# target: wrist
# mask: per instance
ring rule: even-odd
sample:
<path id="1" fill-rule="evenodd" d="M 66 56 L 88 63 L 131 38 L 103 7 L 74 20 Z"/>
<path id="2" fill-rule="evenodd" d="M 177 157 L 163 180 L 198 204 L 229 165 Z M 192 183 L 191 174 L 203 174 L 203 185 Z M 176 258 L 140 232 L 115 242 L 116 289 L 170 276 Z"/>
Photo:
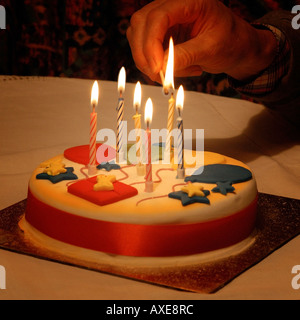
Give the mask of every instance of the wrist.
<path id="1" fill-rule="evenodd" d="M 249 79 L 254 77 L 270 66 L 274 59 L 277 53 L 278 43 L 275 37 L 271 31 L 267 29 L 258 29 L 249 24 L 250 25 L 243 26 L 246 28 L 241 28 L 240 32 L 244 32 L 246 33 L 239 38 L 244 40 L 242 44 L 238 43 L 236 44 L 240 47 L 236 49 L 237 55 L 235 59 L 235 64 L 231 70 L 228 70 L 227 74 L 231 77 L 236 79 L 240 81 L 246 81 Z"/>

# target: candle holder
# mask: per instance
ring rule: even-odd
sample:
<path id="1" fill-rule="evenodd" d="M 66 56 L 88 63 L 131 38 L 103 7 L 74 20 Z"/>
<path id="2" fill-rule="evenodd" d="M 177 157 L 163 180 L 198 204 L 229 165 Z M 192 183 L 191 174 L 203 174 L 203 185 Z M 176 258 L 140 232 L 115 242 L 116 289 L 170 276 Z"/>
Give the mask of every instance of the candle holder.
<path id="1" fill-rule="evenodd" d="M 98 166 L 94 165 L 89 164 L 88 167 L 88 175 L 91 176 L 92 176 L 96 175 L 98 170 L 97 171 L 97 167 Z"/>
<path id="2" fill-rule="evenodd" d="M 146 181 L 145 186 L 145 192 L 150 193 L 154 192 L 153 191 L 153 181 Z"/>
<path id="3" fill-rule="evenodd" d="M 177 177 L 175 178 L 180 179 L 184 179 L 185 177 L 185 168 L 177 168 Z"/>

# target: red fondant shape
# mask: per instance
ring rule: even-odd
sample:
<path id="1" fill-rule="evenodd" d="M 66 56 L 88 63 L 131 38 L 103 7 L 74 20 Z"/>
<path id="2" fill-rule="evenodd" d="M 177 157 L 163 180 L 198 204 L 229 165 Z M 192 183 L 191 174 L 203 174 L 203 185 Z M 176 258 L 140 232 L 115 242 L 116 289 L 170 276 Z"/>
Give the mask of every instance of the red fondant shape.
<path id="1" fill-rule="evenodd" d="M 114 190 L 108 191 L 94 191 L 93 188 L 94 184 L 96 184 L 96 177 L 89 178 L 91 179 L 82 180 L 70 185 L 68 188 L 68 192 L 74 195 L 82 198 L 98 205 L 103 206 L 122 200 L 132 197 L 138 194 L 137 189 L 133 187 L 117 181 L 113 183 Z"/>
<path id="2" fill-rule="evenodd" d="M 64 157 L 67 159 L 80 164 L 87 165 L 89 164 L 89 145 L 80 145 L 82 146 L 78 146 L 67 149 L 64 152 Z M 114 159 L 116 153 L 115 149 L 107 145 L 107 149 L 104 152 L 103 158 L 102 156 L 97 154 L 98 165 L 99 164 L 103 162 L 108 162 Z M 103 144 L 98 143 L 97 146 L 97 150 Z M 111 157 L 111 158 L 107 159 L 107 158 L 110 153 Z"/>

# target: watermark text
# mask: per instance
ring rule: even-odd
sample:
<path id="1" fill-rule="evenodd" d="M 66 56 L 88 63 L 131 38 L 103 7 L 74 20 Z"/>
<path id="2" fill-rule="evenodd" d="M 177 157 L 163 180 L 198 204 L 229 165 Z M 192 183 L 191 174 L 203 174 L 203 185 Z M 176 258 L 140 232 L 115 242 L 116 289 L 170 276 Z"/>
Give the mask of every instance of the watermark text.
<path id="1" fill-rule="evenodd" d="M 151 129 L 151 164 L 163 163 L 164 164 L 180 164 L 182 160 L 181 155 L 183 148 L 183 160 L 186 165 L 193 167 L 201 168 L 204 163 L 204 157 L 203 153 L 204 149 L 204 129 L 197 129 L 193 131 L 192 129 L 184 129 L 183 132 L 177 128 L 175 128 L 169 133 L 167 129 Z M 146 131 L 142 129 L 137 130 L 133 129 L 128 134 L 127 129 L 127 121 L 122 121 L 122 133 L 120 142 L 122 155 L 118 162 L 121 164 L 126 164 L 128 160 L 132 164 L 147 164 L 148 160 L 147 145 L 148 147 L 147 135 Z M 109 162 L 114 156 L 113 149 L 109 149 L 107 146 L 116 146 L 116 134 L 112 129 L 104 128 L 97 132 L 97 141 L 104 141 L 106 142 L 97 149 L 97 159 L 98 163 Z M 172 146 L 171 151 L 166 148 L 167 135 L 171 135 Z M 139 159 L 136 155 L 139 154 Z M 137 137 L 137 131 L 139 134 Z M 202 172 L 196 172 L 199 174 Z M 138 153 L 136 152 L 140 149 Z"/>
<path id="2" fill-rule="evenodd" d="M 6 29 L 6 11 L 4 6 L 0 5 L 0 29 Z"/>
<path id="3" fill-rule="evenodd" d="M 293 29 L 297 30 L 300 29 L 300 5 L 296 5 L 292 8 L 291 12 L 292 14 L 296 14 L 293 18 L 291 23 L 293 28 Z"/>
<path id="4" fill-rule="evenodd" d="M 293 266 L 291 273 L 293 274 L 297 274 L 292 278 L 292 280 L 291 284 L 293 289 L 297 290 L 300 289 L 300 265 L 297 265 Z"/>
<path id="5" fill-rule="evenodd" d="M 6 271 L 4 267 L 0 265 L 0 290 L 5 290 L 6 288 Z"/>

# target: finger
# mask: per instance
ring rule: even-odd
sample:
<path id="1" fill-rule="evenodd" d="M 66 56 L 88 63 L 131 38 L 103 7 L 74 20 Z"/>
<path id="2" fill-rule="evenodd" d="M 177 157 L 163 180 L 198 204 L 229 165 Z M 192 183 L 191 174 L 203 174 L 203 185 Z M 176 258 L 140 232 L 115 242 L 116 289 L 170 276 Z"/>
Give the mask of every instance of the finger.
<path id="1" fill-rule="evenodd" d="M 153 74 L 149 65 L 148 61 L 145 57 L 144 52 L 144 47 L 145 31 L 148 12 L 152 10 L 152 8 L 157 6 L 157 0 L 144 7 L 140 10 L 133 14 L 130 21 L 130 26 L 127 30 L 127 37 L 129 44 L 131 48 L 132 55 L 138 69 L 147 75 L 151 77 Z"/>
<path id="2" fill-rule="evenodd" d="M 174 73 L 183 75 L 187 71 L 193 72 L 193 75 L 198 75 L 202 73 L 203 69 L 203 64 L 205 64 L 205 50 L 201 47 L 199 39 L 194 38 L 194 39 L 189 40 L 180 44 L 176 45 L 174 49 Z"/>
<path id="3" fill-rule="evenodd" d="M 144 42 L 144 55 L 149 64 L 150 68 L 154 74 L 157 74 L 162 68 L 164 56 L 164 48 L 163 46 L 165 38 L 165 35 L 169 27 L 169 22 L 168 17 L 165 11 L 161 11 L 160 9 L 154 9 L 150 11 L 147 17 Z"/>
<path id="4" fill-rule="evenodd" d="M 174 76 L 177 77 L 192 77 L 199 76 L 203 73 L 203 69 L 199 66 L 193 65 L 195 66 L 190 66 L 184 69 L 180 70 L 174 71 Z"/>
<path id="5" fill-rule="evenodd" d="M 143 42 L 139 41 L 138 42 L 139 36 L 139 34 L 136 34 L 132 27 L 127 28 L 127 38 L 129 42 L 133 59 L 135 62 L 136 66 L 139 70 L 149 76 L 152 72 L 148 63 L 148 62 L 145 57 L 143 51 L 144 53 L 143 46 Z"/>
<path id="6" fill-rule="evenodd" d="M 191 5 L 188 9 L 185 5 L 184 1 L 180 0 L 174 0 L 172 1 L 166 1 L 160 2 L 159 6 L 154 7 L 148 12 L 145 27 L 144 50 L 144 55 L 154 73 L 158 73 L 163 65 L 163 59 L 164 55 L 163 44 L 166 34 L 169 29 L 177 24 L 183 24 L 190 23 L 195 20 L 197 16 Z"/>

